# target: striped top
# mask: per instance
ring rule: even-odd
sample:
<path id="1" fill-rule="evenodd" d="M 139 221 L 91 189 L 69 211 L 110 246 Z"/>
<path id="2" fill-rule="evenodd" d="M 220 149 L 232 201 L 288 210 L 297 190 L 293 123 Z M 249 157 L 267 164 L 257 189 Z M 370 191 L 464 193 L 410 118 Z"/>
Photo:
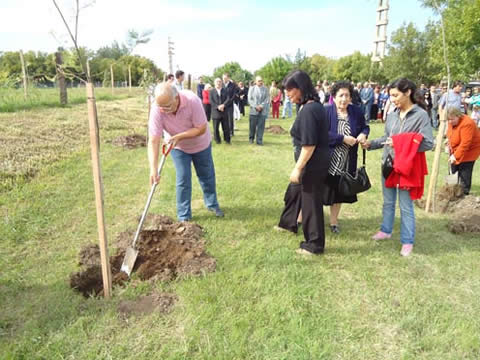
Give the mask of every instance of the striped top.
<path id="1" fill-rule="evenodd" d="M 331 175 L 340 175 L 346 171 L 347 167 L 349 147 L 347 144 L 343 143 L 336 146 L 333 151 L 328 172 Z M 348 119 L 348 115 L 344 116 L 337 112 L 338 123 L 337 132 L 345 136 L 351 136 L 351 130 L 350 125 Z"/>

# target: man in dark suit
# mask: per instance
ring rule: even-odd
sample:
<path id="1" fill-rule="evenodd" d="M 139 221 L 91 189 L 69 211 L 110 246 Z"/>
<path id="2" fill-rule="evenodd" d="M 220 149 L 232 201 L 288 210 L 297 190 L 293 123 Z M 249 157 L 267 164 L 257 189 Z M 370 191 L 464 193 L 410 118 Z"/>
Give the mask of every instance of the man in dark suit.
<path id="1" fill-rule="evenodd" d="M 239 86 L 237 96 L 239 109 L 242 116 L 245 116 L 245 105 L 248 104 L 248 88 L 244 86 L 243 82 L 239 82 L 238 84 Z"/>
<path id="2" fill-rule="evenodd" d="M 228 121 L 229 128 L 231 136 L 234 136 L 234 121 L 233 114 L 234 110 L 233 106 L 233 102 L 237 94 L 237 86 L 232 82 L 228 73 L 223 73 L 223 80 L 224 86 L 226 90 L 227 95 L 227 99 L 224 104 L 225 104 L 225 113 L 227 117 Z"/>
<path id="3" fill-rule="evenodd" d="M 221 141 L 219 130 L 219 126 L 221 123 L 224 139 L 227 144 L 230 144 L 231 134 L 228 120 L 226 112 L 226 108 L 225 104 L 228 100 L 227 95 L 227 89 L 222 86 L 222 80 L 219 78 L 215 78 L 215 87 L 210 90 L 209 97 L 210 102 L 211 106 L 211 114 L 213 122 L 214 138 L 216 143 L 220 145 Z M 232 107 L 233 110 L 233 104 Z"/>

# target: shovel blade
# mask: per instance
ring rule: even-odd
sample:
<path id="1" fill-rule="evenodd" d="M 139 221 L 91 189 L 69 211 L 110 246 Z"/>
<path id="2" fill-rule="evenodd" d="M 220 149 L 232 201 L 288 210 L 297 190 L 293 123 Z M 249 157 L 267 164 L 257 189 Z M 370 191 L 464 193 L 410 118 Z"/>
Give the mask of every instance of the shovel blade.
<path id="1" fill-rule="evenodd" d="M 121 271 L 125 272 L 129 277 L 132 271 L 136 261 L 138 254 L 138 250 L 135 249 L 129 246 L 126 250 L 125 257 L 121 267 Z"/>
<path id="2" fill-rule="evenodd" d="M 454 174 L 446 175 L 445 180 L 447 185 L 455 185 L 459 183 L 458 174 L 458 172 L 457 172 Z"/>

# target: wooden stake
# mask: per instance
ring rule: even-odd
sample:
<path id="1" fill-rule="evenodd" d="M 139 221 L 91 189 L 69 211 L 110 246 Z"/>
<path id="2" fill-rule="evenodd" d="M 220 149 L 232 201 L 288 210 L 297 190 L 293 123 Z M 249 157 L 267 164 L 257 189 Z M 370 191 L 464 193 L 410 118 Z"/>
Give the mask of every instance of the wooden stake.
<path id="1" fill-rule="evenodd" d="M 111 296 L 112 282 L 110 265 L 108 253 L 108 249 L 104 213 L 104 208 L 103 187 L 100 164 L 99 149 L 99 131 L 96 104 L 93 85 L 91 82 L 87 82 L 86 86 L 89 124 L 92 165 L 95 192 L 96 206 L 97 221 L 99 240 L 103 282 L 104 292 L 104 298 L 110 298 Z"/>
<path id="2" fill-rule="evenodd" d="M 131 65 L 129 65 L 128 68 L 129 84 L 129 93 L 131 93 Z"/>
<path id="3" fill-rule="evenodd" d="M 27 89 L 28 83 L 25 64 L 23 53 L 23 51 L 21 50 L 19 51 L 22 69 L 23 79 L 24 95 L 24 99 L 26 102 L 27 98 Z"/>
<path id="4" fill-rule="evenodd" d="M 113 69 L 113 65 L 112 63 L 110 67 L 111 77 L 111 83 L 112 91 L 112 95 L 114 95 L 114 76 Z"/>
<path id="5" fill-rule="evenodd" d="M 440 123 L 436 140 L 436 144 L 434 156 L 434 160 L 430 177 L 430 178 L 425 208 L 425 212 L 429 212 L 432 207 L 434 212 L 435 206 L 434 197 L 437 181 L 439 170 L 439 166 L 441 154 L 443 147 L 443 136 L 445 131 L 446 123 L 446 119 L 445 112 L 442 113 L 444 114 L 440 113 Z M 433 206 L 430 205 L 433 203 Z"/>
<path id="6" fill-rule="evenodd" d="M 55 55 L 56 65 L 57 75 L 57 79 L 59 90 L 60 102 L 62 105 L 66 105 L 68 101 L 66 84 L 65 77 L 63 71 L 61 71 L 61 66 L 63 63 L 62 55 L 61 52 L 56 52 Z"/>

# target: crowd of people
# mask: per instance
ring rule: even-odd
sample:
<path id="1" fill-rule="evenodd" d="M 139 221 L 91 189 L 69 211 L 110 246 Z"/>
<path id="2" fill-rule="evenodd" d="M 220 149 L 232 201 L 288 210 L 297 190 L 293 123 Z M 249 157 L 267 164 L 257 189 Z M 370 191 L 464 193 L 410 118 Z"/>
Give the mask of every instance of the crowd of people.
<path id="1" fill-rule="evenodd" d="M 208 122 L 212 119 L 214 140 L 219 145 L 222 141 L 219 128 L 222 128 L 224 142 L 230 145 L 235 129 L 234 120 L 236 111 L 245 116 L 245 106 L 249 105 L 249 142 L 262 146 L 265 123 L 271 107 L 273 118 L 279 118 L 281 103 L 283 107 L 282 117 L 292 116 L 292 103 L 297 106 L 296 117 L 290 129 L 293 144 L 295 162 L 284 197 L 285 202 L 277 230 L 296 232 L 302 227 L 304 238 L 297 251 L 302 254 L 322 254 L 325 247 L 324 205 L 330 207 L 330 231 L 335 234 L 341 231 L 338 221 L 342 203 L 350 204 L 358 201 L 356 194 L 346 194 L 339 185 L 345 174 L 357 175 L 357 149 L 362 148 L 365 163 L 365 150 L 383 149 L 381 186 L 383 195 L 382 222 L 377 232 L 371 237 L 375 240 L 388 239 L 392 237 L 397 197 L 400 209 L 400 228 L 401 256 L 409 256 L 413 249 L 416 231 L 413 201 L 422 197 L 424 190 L 424 180 L 428 170 L 425 152 L 434 148 L 433 130 L 438 126 L 438 116 L 446 116 L 448 120 L 447 141 L 451 171 L 458 173 L 465 195 L 469 194 L 474 163 L 480 155 L 480 132 L 477 112 L 480 105 L 480 92 L 478 88 L 469 93 L 462 93 L 463 83 L 455 82 L 450 90 L 432 85 L 428 90 L 423 83 L 419 88 L 409 79 L 399 79 L 386 86 L 364 83 L 353 84 L 349 81 L 317 82 L 315 87 L 307 72 L 296 70 L 288 74 L 279 87 L 275 81 L 268 90 L 259 75 L 248 88 L 242 83 L 234 84 L 227 72 L 215 80 L 213 87 L 200 80 L 196 94 L 183 88 L 183 72 L 179 71 L 155 88 L 155 100 L 150 113 L 148 150 L 151 183 L 158 182 L 157 168 L 161 139 L 173 147 L 172 154 L 176 171 L 177 216 L 180 221 L 189 221 L 191 217 L 191 164 L 193 164 L 204 194 L 205 206 L 219 217 L 225 216 L 217 201 L 215 173 Z M 370 129 L 369 122 L 374 119 L 384 122 L 384 135 L 376 139 L 369 139 Z"/>

